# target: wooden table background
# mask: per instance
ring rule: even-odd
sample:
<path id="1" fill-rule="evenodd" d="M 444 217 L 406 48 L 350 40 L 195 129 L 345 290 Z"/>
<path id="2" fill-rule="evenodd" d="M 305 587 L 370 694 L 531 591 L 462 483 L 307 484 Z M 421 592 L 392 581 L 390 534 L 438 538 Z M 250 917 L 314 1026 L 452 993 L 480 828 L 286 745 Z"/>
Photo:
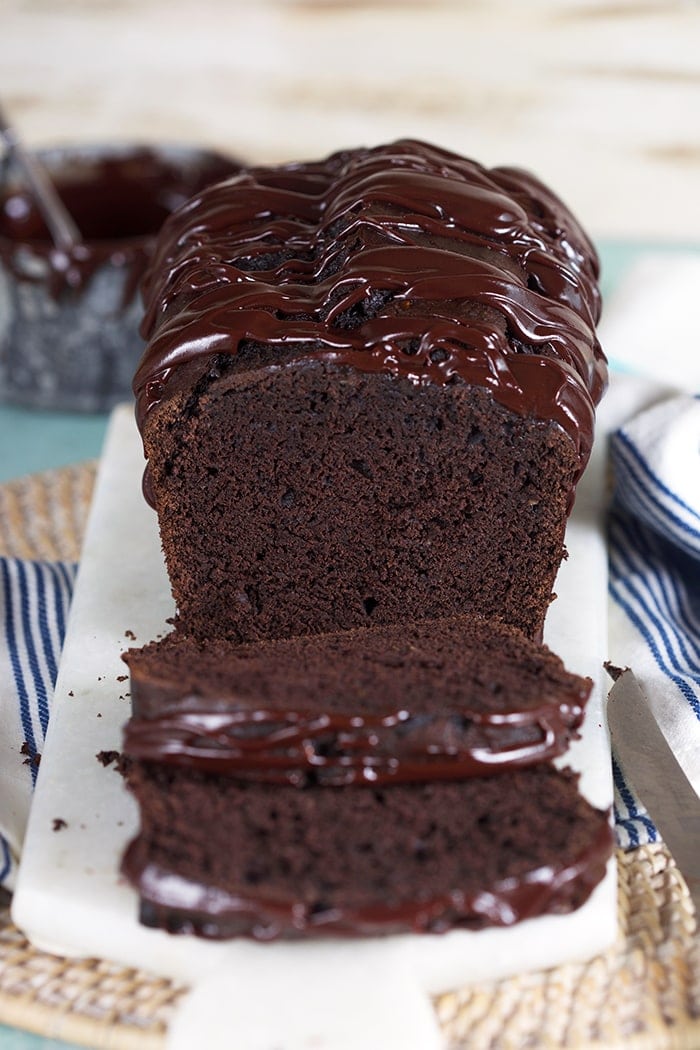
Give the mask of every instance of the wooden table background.
<path id="1" fill-rule="evenodd" d="M 355 144 L 373 144 L 403 135 L 424 137 L 489 163 L 514 163 L 534 169 L 561 193 L 597 237 L 700 243 L 700 2 L 694 0 L 316 0 L 0 0 L 0 94 L 30 143 L 126 139 L 186 141 L 214 145 L 253 160 L 300 159 Z"/>

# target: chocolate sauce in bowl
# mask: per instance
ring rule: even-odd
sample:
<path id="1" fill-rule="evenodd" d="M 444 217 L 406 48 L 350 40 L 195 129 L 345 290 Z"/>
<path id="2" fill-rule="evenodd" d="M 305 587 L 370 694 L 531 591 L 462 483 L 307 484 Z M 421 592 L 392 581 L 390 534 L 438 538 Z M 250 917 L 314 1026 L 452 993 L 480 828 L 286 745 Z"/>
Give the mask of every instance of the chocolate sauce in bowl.
<path id="1" fill-rule="evenodd" d="M 42 150 L 40 156 L 64 204 L 80 229 L 82 241 L 66 251 L 56 247 L 28 187 L 8 161 L 0 169 L 0 300 L 4 307 L 0 321 L 0 395 L 5 400 L 40 407 L 106 410 L 118 400 L 129 399 L 131 376 L 144 346 L 138 331 L 143 312 L 138 288 L 151 257 L 156 236 L 165 219 L 195 193 L 238 170 L 238 164 L 215 153 L 182 147 L 88 146 Z"/>
<path id="2" fill-rule="evenodd" d="M 231 174 L 234 169 L 231 163 L 215 155 L 202 154 L 196 166 L 184 167 L 155 150 L 141 148 L 112 155 L 68 154 L 64 164 L 48 161 L 59 196 L 78 225 L 83 241 L 68 255 L 55 247 L 47 227 L 28 188 L 16 183 L 3 194 L 0 213 L 0 255 L 20 279 L 28 279 L 28 274 L 16 263 L 18 247 L 47 259 L 50 269 L 52 293 L 57 297 L 68 289 L 82 289 L 100 265 L 106 263 L 129 272 L 124 291 L 125 305 L 136 295 L 139 283 L 151 254 L 155 237 L 168 215 L 208 184 Z"/>

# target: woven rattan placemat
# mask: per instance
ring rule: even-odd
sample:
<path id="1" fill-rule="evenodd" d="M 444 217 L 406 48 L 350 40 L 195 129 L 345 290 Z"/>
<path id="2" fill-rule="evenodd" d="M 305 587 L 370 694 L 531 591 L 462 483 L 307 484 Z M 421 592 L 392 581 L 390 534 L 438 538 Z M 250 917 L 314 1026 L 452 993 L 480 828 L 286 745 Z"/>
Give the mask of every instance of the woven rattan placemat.
<path id="1" fill-rule="evenodd" d="M 619 888 L 619 936 L 612 949 L 588 962 L 469 987 L 435 1001 L 451 1050 L 523 1050 L 536 1047 L 660 1050 L 667 1047 L 700 1049 L 700 939 L 685 884 L 663 844 L 618 854 Z M 184 989 L 173 982 L 99 960 L 69 960 L 34 950 L 11 922 L 7 902 L 0 901 L 0 1022 L 83 1045 L 115 1050 L 147 1050 L 163 1045 L 169 1017 Z M 33 476 L 0 486 L 0 553 L 29 558 L 77 560 L 94 479 L 94 466 L 84 465 Z"/>

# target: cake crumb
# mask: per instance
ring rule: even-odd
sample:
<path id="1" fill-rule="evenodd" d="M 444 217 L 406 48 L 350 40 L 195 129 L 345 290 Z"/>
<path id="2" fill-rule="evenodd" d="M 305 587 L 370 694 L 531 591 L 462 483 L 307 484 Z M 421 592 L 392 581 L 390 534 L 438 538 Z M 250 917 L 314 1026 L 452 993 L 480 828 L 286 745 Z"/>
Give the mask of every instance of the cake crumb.
<path id="1" fill-rule="evenodd" d="M 62 830 L 68 826 L 67 822 L 62 818 L 54 818 L 52 824 L 52 830 L 55 832 Z"/>
<path id="2" fill-rule="evenodd" d="M 97 760 L 106 768 L 113 764 L 117 764 L 120 757 L 119 751 L 115 750 L 102 750 L 96 754 Z"/>
<path id="3" fill-rule="evenodd" d="M 128 675 L 124 674 L 123 675 L 119 675 L 116 677 L 116 681 L 120 683 L 125 681 L 128 679 Z"/>
<path id="4" fill-rule="evenodd" d="M 20 748 L 20 754 L 26 756 L 23 762 L 24 765 L 30 765 L 39 766 L 41 759 L 41 754 L 32 750 L 31 746 L 25 739 Z"/>
<path id="5" fill-rule="evenodd" d="M 125 631 L 125 637 L 131 640 L 136 640 L 136 636 L 134 632 L 129 629 Z"/>
<path id="6" fill-rule="evenodd" d="M 605 670 L 613 681 L 616 682 L 629 667 L 623 668 L 616 665 L 609 661 L 605 661 L 603 665 Z"/>

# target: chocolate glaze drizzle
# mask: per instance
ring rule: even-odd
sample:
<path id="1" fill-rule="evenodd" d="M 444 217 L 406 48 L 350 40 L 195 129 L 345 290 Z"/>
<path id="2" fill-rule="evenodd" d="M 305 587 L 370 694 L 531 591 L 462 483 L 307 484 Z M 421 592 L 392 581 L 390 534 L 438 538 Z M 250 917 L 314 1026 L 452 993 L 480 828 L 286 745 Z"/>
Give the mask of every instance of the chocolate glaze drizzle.
<path id="1" fill-rule="evenodd" d="M 144 287 L 147 310 L 142 333 L 150 341 L 134 380 L 140 426 L 154 406 L 178 390 L 178 372 L 188 363 L 201 360 L 203 371 L 214 354 L 234 355 L 253 344 L 276 348 L 275 357 L 261 368 L 317 361 L 404 378 L 418 384 L 466 382 L 489 388 L 496 400 L 520 415 L 558 422 L 575 444 L 583 470 L 592 443 L 594 408 L 607 383 L 606 363 L 593 329 L 600 313 L 597 253 L 565 205 L 531 175 L 511 168 L 488 169 L 425 143 L 406 140 L 387 146 L 336 154 L 321 162 L 249 170 L 197 196 L 166 223 Z"/>
<path id="2" fill-rule="evenodd" d="M 210 938 L 224 938 L 242 935 L 263 941 L 306 935 L 372 935 L 404 932 L 441 933 L 456 927 L 506 926 L 544 913 L 569 911 L 583 903 L 603 876 L 611 849 L 612 833 L 607 823 L 602 822 L 588 849 L 569 863 L 546 865 L 520 878 L 507 878 L 474 894 L 457 889 L 428 900 L 410 900 L 394 906 L 378 904 L 363 908 L 337 907 L 318 912 L 296 900 L 272 900 L 246 892 L 236 893 L 188 879 L 164 869 L 148 858 L 147 844 L 139 837 L 132 841 L 121 864 L 125 876 L 140 890 L 142 923 L 163 926 L 171 932 L 188 933 Z"/>
<path id="3" fill-rule="evenodd" d="M 443 711 L 426 717 L 401 710 L 380 714 L 343 714 L 314 711 L 246 710 L 214 710 L 203 705 L 166 712 L 155 718 L 132 717 L 125 728 L 123 751 L 132 758 L 267 783 L 303 785 L 311 780 L 328 785 L 374 784 L 451 779 L 488 775 L 550 759 L 563 753 L 582 720 L 585 696 L 566 703 L 545 703 L 530 710 L 501 712 Z"/>

